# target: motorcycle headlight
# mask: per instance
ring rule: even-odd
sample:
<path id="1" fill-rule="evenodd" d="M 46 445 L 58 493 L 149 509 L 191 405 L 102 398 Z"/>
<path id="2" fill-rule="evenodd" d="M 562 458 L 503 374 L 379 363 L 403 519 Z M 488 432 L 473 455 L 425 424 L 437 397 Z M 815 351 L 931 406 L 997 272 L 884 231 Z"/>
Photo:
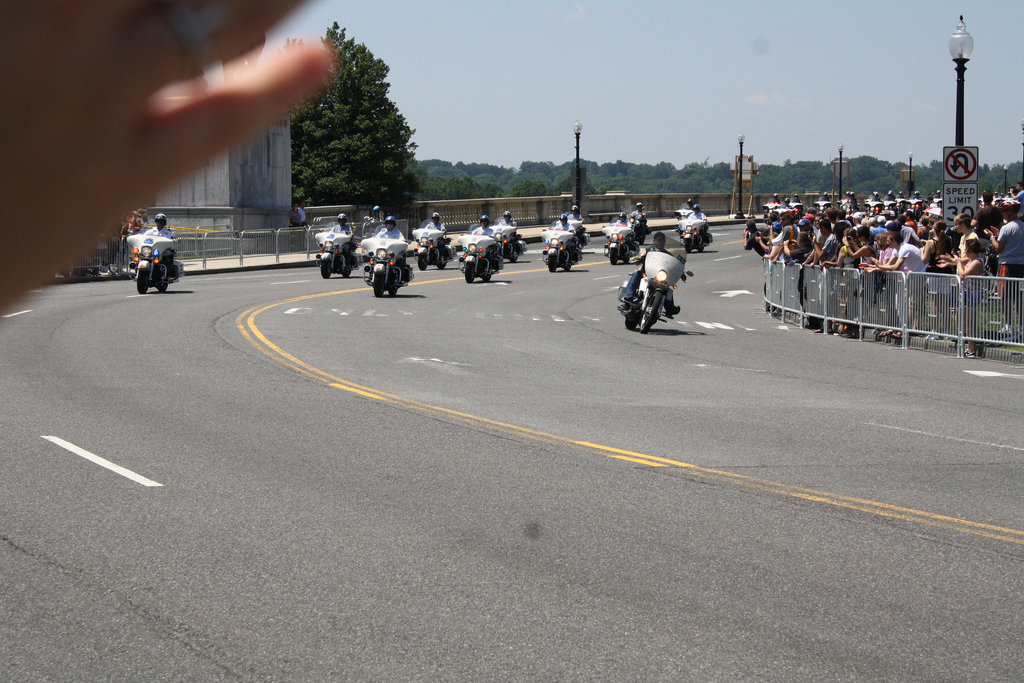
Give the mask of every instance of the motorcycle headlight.
<path id="1" fill-rule="evenodd" d="M 380 248 L 376 250 L 376 257 L 379 258 L 384 259 L 382 258 L 387 258 L 387 253 L 386 249 L 382 248 Z"/>
<path id="2" fill-rule="evenodd" d="M 146 246 L 141 247 L 141 255 L 147 258 L 152 255 L 153 251 L 152 247 Z"/>
<path id="3" fill-rule="evenodd" d="M 666 283 L 668 276 L 667 272 L 663 270 L 659 270 L 656 274 L 655 279 L 660 283 Z"/>

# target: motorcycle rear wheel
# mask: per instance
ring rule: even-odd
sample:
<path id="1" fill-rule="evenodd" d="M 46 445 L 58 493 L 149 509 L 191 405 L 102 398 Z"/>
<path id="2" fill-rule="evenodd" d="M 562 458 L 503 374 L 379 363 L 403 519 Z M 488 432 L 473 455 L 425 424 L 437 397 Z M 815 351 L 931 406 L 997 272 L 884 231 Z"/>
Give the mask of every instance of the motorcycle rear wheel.
<path id="1" fill-rule="evenodd" d="M 168 283 L 166 282 L 162 282 L 155 285 L 155 286 L 158 292 L 162 293 L 166 292 L 168 287 Z"/>

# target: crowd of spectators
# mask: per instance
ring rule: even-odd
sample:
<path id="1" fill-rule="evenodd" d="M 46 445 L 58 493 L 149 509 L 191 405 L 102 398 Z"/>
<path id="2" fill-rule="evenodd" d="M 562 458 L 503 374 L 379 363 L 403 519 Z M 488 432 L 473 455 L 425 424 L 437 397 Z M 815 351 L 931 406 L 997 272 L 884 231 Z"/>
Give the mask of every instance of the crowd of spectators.
<path id="1" fill-rule="evenodd" d="M 745 236 L 745 248 L 754 251 L 772 263 L 786 263 L 825 268 L 857 268 L 866 272 L 889 271 L 943 273 L 965 278 L 971 275 L 995 275 L 1012 278 L 1024 278 L 1024 225 L 1019 214 L 1022 205 L 1012 196 L 997 206 L 991 192 L 986 191 L 975 215 L 959 214 L 951 227 L 939 216 L 926 212 L 886 212 L 874 216 L 857 212 L 849 215 L 841 208 L 811 209 L 802 215 L 791 211 L 768 214 L 770 229 L 766 234 L 759 230 L 756 221 L 748 221 Z M 1004 335 L 1022 334 L 1024 315 L 1021 311 L 1021 295 L 1004 296 Z M 938 300 L 928 303 L 931 309 L 948 311 L 949 306 Z M 969 307 L 976 304 L 976 292 L 965 290 Z M 973 356 L 975 345 L 970 342 L 967 355 Z M 1016 188 L 1024 196 L 1024 184 Z M 851 332 L 840 325 L 840 332 Z M 885 333 L 897 337 L 899 332 Z"/>

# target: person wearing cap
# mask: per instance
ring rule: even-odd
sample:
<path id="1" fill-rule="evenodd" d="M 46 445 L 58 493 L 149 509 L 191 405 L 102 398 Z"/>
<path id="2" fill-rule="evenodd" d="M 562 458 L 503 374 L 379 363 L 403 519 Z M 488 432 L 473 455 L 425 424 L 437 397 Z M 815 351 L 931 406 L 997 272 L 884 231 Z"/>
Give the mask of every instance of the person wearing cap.
<path id="1" fill-rule="evenodd" d="M 582 216 L 579 208 L 577 205 L 573 205 L 570 210 L 569 215 L 570 220 L 578 221 L 582 222 Z"/>
<path id="2" fill-rule="evenodd" d="M 991 244 L 999 259 L 999 276 L 1009 278 L 1024 278 L 1024 222 L 1017 216 L 1022 206 L 1013 199 L 1003 203 L 1001 207 L 1005 224 L 997 231 L 993 228 L 989 228 L 988 233 L 991 238 Z M 1024 327 L 1024 320 L 1019 319 L 1024 309 L 1024 304 L 1019 286 L 1007 284 L 1003 293 L 1004 325 L 1002 332 L 1008 335 L 1012 333 L 1014 321 L 1017 320 L 1018 334 Z M 1014 303 L 1017 309 L 1017 318 L 1013 317 Z"/>

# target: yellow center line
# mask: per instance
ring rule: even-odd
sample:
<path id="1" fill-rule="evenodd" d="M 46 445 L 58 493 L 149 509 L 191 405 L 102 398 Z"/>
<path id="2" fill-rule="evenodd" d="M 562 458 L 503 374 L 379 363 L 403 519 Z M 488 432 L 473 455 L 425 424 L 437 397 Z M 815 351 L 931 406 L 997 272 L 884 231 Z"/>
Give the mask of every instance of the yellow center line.
<path id="1" fill-rule="evenodd" d="M 289 304 L 325 297 L 367 291 L 361 287 L 295 297 L 243 311 L 236 319 L 236 326 L 242 336 L 266 356 L 291 370 L 332 387 L 361 397 L 383 402 L 437 417 L 446 418 L 493 431 L 551 444 L 566 446 L 620 460 L 653 467 L 682 469 L 691 475 L 779 495 L 984 537 L 1024 546 L 1024 531 L 1000 526 L 982 523 L 881 502 L 795 486 L 657 456 L 560 436 L 399 396 L 361 385 L 330 374 L 303 361 L 276 345 L 265 336 L 256 323 L 257 317 L 268 310 Z M 458 277 L 411 283 L 411 286 L 457 281 L 464 278 Z M 515 273 L 547 272 L 546 268 Z"/>

